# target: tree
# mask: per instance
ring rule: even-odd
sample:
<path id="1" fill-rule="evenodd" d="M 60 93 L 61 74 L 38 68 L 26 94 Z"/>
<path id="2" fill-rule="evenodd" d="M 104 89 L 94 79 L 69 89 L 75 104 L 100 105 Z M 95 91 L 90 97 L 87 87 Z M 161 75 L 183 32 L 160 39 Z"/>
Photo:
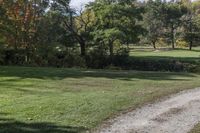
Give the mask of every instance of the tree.
<path id="1" fill-rule="evenodd" d="M 164 15 L 165 19 L 165 24 L 169 30 L 169 37 L 171 41 L 172 47 L 172 49 L 174 49 L 176 45 L 176 39 L 177 29 L 182 23 L 181 19 L 182 17 L 187 11 L 180 3 L 176 2 L 168 2 L 170 3 L 165 3 L 163 9 L 162 14 Z"/>
<path id="2" fill-rule="evenodd" d="M 38 25 L 38 29 L 37 38 L 38 42 L 37 47 L 39 50 L 43 47 L 43 51 L 47 50 L 48 52 L 48 48 L 51 47 L 56 44 L 66 46 L 64 47 L 69 47 L 73 46 L 73 40 L 71 40 L 71 36 L 69 35 L 70 33 L 65 30 L 64 26 L 59 22 L 63 21 L 62 18 L 62 16 L 57 12 L 52 11 L 48 11 L 43 17 Z M 46 47 L 47 49 L 44 48 Z M 44 52 L 43 54 L 45 54 Z"/>
<path id="3" fill-rule="evenodd" d="M 156 48 L 156 43 L 158 40 L 162 35 L 164 31 L 163 29 L 164 25 L 162 11 L 163 5 L 162 1 L 158 0 L 154 1 L 151 0 L 146 3 L 146 12 L 144 16 L 144 27 L 146 28 L 147 32 L 146 36 L 147 36 L 148 41 L 150 41 L 154 48 L 155 50 Z"/>
<path id="4" fill-rule="evenodd" d="M 0 19 L 2 20 L 1 30 L 4 37 L 6 37 L 7 43 L 9 47 L 13 48 L 16 52 L 20 49 L 25 49 L 26 55 L 26 62 L 29 63 L 30 61 L 31 55 L 33 52 L 35 48 L 34 49 L 34 45 L 36 42 L 36 37 L 38 22 L 40 21 L 41 17 L 45 11 L 48 6 L 49 1 L 47 0 L 18 0 L 14 1 L 10 0 L 3 0 L 1 4 L 2 4 L 1 8 L 3 8 L 4 12 L 4 16 L 3 14 L 4 19 Z"/>
<path id="5" fill-rule="evenodd" d="M 192 50 L 193 44 L 195 40 L 197 40 L 199 32 L 198 34 L 198 29 L 199 31 L 198 26 L 196 21 L 197 15 L 195 7 L 194 7 L 192 2 L 189 0 L 184 0 L 186 1 L 182 1 L 182 5 L 186 7 L 187 11 L 187 12 L 184 16 L 182 20 L 183 21 L 184 29 L 184 34 L 185 32 L 184 36 L 185 40 L 189 43 L 189 50 Z"/>
<path id="6" fill-rule="evenodd" d="M 78 11 L 74 10 L 69 7 L 69 1 L 67 0 L 58 1 L 60 0 L 54 0 L 53 6 L 55 11 L 56 10 L 59 11 L 61 15 L 62 13 L 63 19 L 63 24 L 67 32 L 68 31 L 69 31 L 76 42 L 80 45 L 81 56 L 84 57 L 85 57 L 86 53 L 86 48 L 88 44 L 90 39 L 91 27 L 95 21 L 93 12 L 88 8 L 88 9 Z"/>
<path id="7" fill-rule="evenodd" d="M 81 54 L 84 58 L 86 54 L 86 47 L 91 44 L 91 34 L 93 30 L 93 26 L 95 25 L 96 21 L 94 14 L 94 12 L 88 8 L 83 11 L 84 10 L 80 10 L 74 17 L 72 16 L 71 15 L 71 20 L 73 24 L 71 25 L 67 22 L 65 22 L 65 27 L 71 32 L 75 39 L 80 45 L 81 50 Z"/>
<path id="8" fill-rule="evenodd" d="M 94 38 L 97 44 L 106 46 L 109 50 L 110 57 L 113 57 L 114 53 L 114 44 L 117 42 L 123 43 L 125 42 L 129 43 L 138 41 L 138 37 L 141 33 L 142 31 L 142 27 L 136 23 L 142 19 L 142 9 L 136 6 L 136 4 L 134 0 L 128 0 L 124 1 L 120 0 L 112 0 L 114 1 L 106 0 L 97 0 L 90 5 L 91 8 L 95 14 L 96 19 L 97 23 L 94 32 L 93 31 Z"/>

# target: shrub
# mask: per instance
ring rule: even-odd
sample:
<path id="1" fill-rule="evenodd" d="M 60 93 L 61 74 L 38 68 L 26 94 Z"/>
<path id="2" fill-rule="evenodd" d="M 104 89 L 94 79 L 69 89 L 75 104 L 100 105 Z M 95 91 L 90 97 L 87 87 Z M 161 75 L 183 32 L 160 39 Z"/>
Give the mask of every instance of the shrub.
<path id="1" fill-rule="evenodd" d="M 120 66 L 126 65 L 129 58 L 129 50 L 125 49 L 127 48 L 122 48 L 120 49 L 119 49 L 114 57 L 113 62 L 112 62 L 114 65 L 119 67 Z"/>
<path id="2" fill-rule="evenodd" d="M 86 63 L 84 58 L 79 55 L 81 54 L 79 54 L 75 51 L 73 52 L 67 52 L 64 58 L 62 64 L 63 62 L 63 67 L 82 67 L 82 68 L 86 67 Z"/>
<path id="3" fill-rule="evenodd" d="M 3 58 L 2 61 L 3 59 L 3 64 L 8 65 L 14 64 L 15 65 L 22 65 L 26 64 L 26 53 L 24 49 L 20 49 L 16 50 L 12 49 L 5 49 L 1 51 L 3 52 L 2 53 L 1 57 Z"/>
<path id="4" fill-rule="evenodd" d="M 85 67 L 85 59 L 81 57 L 79 53 L 75 50 L 72 50 L 68 49 L 68 50 L 61 52 L 56 52 L 49 54 L 47 58 L 46 57 L 47 63 L 48 65 L 56 67 Z"/>
<path id="5" fill-rule="evenodd" d="M 89 52 L 86 57 L 86 64 L 89 68 L 102 69 L 110 65 L 111 64 L 111 60 L 109 56 L 106 51 L 107 50 L 101 49 L 97 49 L 99 48 L 95 49 L 94 49 Z"/>
<path id="6" fill-rule="evenodd" d="M 116 66 L 124 68 L 122 69 L 134 70 L 151 71 L 172 71 L 176 72 L 187 71 L 193 71 L 196 66 L 197 65 L 192 65 L 192 63 L 187 62 L 189 63 L 182 62 L 178 60 L 164 59 L 152 60 L 154 59 L 145 59 L 129 57 L 124 61 L 120 63 L 114 65 L 116 65 Z"/>
<path id="7" fill-rule="evenodd" d="M 182 39 L 178 39 L 176 42 L 177 47 L 182 48 L 188 47 L 188 43 L 184 40 Z"/>

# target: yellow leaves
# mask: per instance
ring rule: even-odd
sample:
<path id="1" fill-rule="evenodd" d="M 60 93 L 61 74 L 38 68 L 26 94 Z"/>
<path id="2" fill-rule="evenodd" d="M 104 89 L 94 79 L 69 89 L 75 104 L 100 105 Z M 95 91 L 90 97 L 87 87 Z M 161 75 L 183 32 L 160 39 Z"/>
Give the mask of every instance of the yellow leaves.
<path id="1" fill-rule="evenodd" d="M 8 31 L 6 31 L 5 35 L 7 38 L 6 40 L 9 45 L 12 46 L 16 43 L 20 44 L 19 45 L 20 48 L 22 43 L 23 44 L 27 43 L 29 42 L 23 42 L 28 40 L 25 38 L 30 38 L 35 35 L 36 31 L 36 21 L 37 23 L 39 19 L 40 21 L 40 16 L 37 12 L 37 10 L 35 6 L 34 5 L 33 0 L 26 0 L 28 1 L 20 0 L 11 1 L 5 0 L 0 0 L 2 9 L 5 10 L 5 19 L 3 22 L 4 27 L 8 29 Z"/>
<path id="2" fill-rule="evenodd" d="M 81 31 L 85 30 L 89 27 L 93 25 L 96 20 L 94 12 L 90 10 L 85 10 L 85 11 L 80 14 L 80 15 L 75 18 L 75 25 L 77 28 L 78 29 Z"/>

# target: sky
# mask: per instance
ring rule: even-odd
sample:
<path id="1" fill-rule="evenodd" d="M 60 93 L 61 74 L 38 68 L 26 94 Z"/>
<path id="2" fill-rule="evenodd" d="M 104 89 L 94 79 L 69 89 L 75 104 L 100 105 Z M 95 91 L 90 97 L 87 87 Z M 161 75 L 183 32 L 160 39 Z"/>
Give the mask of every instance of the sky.
<path id="1" fill-rule="evenodd" d="M 93 0 L 71 0 L 70 6 L 74 8 L 79 9 L 82 7 L 84 7 L 84 5 L 90 2 L 95 1 Z"/>
<path id="2" fill-rule="evenodd" d="M 82 8 L 83 6 L 84 8 L 84 5 L 90 2 L 95 1 L 93 0 L 71 0 L 70 6 L 73 8 L 77 9 L 78 10 Z M 191 0 L 194 1 L 196 0 Z"/>

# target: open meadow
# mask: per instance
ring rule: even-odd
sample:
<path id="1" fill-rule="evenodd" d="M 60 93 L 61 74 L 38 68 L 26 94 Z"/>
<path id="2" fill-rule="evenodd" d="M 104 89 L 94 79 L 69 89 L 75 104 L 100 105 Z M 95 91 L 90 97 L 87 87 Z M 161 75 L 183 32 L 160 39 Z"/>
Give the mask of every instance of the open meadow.
<path id="1" fill-rule="evenodd" d="M 69 133 L 76 133 L 92 129 L 99 125 L 105 120 L 121 112 L 134 109 L 147 103 L 152 102 L 164 96 L 181 91 L 181 90 L 190 89 L 200 86 L 200 75 L 189 73 L 148 72 L 128 71 L 95 70 L 64 69 L 48 68 L 9 67 L 0 67 L 0 132 L 3 133 Z"/>

